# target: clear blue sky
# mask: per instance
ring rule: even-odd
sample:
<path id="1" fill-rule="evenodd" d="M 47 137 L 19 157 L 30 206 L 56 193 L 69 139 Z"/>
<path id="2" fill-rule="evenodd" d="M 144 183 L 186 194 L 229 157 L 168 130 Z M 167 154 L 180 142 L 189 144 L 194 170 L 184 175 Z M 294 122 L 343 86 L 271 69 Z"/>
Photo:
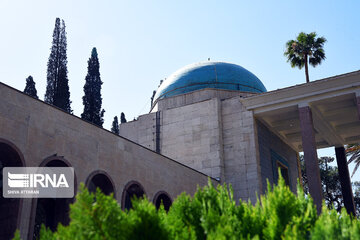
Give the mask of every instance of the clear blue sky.
<path id="1" fill-rule="evenodd" d="M 87 63 L 92 47 L 96 47 L 99 55 L 101 76 L 104 83 L 102 88 L 103 106 L 106 110 L 104 127 L 109 129 L 114 116 L 124 112 L 129 120 L 149 110 L 152 91 L 156 89 L 160 81 L 184 65 L 205 60 L 209 57 L 215 61 L 226 61 L 241 65 L 259 77 L 269 91 L 305 82 L 304 70 L 292 69 L 283 55 L 286 41 L 295 38 L 300 31 L 310 32 L 316 31 L 318 35 L 326 37 L 328 41 L 325 45 L 326 59 L 318 68 L 310 68 L 310 79 L 315 80 L 360 69 L 360 1 L 354 1 L 173 1 L 34 1 L 0 0 L 0 81 L 20 90 L 24 89 L 26 76 L 33 75 L 40 99 L 44 96 L 46 85 L 46 68 L 50 50 L 53 30 L 56 16 L 64 19 L 66 24 L 68 47 L 68 72 L 73 112 L 79 116 L 83 109 L 82 101 L 84 80 L 87 72 Z M 327 155 L 333 155 L 331 150 Z"/>

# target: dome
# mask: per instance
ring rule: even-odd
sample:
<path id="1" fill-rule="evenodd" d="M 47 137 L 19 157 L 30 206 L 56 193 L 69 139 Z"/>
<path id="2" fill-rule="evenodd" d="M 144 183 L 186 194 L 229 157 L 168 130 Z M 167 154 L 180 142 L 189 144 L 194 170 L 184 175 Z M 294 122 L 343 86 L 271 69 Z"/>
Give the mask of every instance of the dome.
<path id="1" fill-rule="evenodd" d="M 234 64 L 222 62 L 212 62 L 204 62 L 188 65 L 180 69 L 174 73 L 161 84 L 154 97 L 155 102 L 160 99 L 161 99 L 191 92 L 197 90 L 208 88 L 229 90 L 233 90 L 242 92 L 261 93 L 267 91 L 261 81 L 253 74 L 241 66 Z"/>

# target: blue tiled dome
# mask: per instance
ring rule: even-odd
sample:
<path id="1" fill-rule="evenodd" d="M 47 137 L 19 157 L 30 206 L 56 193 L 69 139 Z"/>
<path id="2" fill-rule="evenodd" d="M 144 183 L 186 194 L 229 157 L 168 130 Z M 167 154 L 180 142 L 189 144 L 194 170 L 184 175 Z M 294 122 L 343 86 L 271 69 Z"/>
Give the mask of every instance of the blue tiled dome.
<path id="1" fill-rule="evenodd" d="M 253 74 L 241 66 L 234 64 L 222 62 L 200 62 L 202 63 L 197 63 L 186 66 L 178 70 L 163 82 L 157 91 L 154 100 L 156 101 L 160 99 L 174 96 L 190 92 L 201 89 L 210 88 L 230 90 L 234 90 L 243 92 L 260 93 L 267 91 L 261 81 Z"/>

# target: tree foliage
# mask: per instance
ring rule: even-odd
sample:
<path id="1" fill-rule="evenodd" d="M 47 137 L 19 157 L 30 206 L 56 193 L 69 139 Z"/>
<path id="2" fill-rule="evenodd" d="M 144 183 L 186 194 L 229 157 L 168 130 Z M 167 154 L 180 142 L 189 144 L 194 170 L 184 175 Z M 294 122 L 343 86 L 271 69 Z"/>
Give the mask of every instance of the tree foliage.
<path id="1" fill-rule="evenodd" d="M 116 116 L 115 116 L 113 121 L 112 124 L 111 132 L 112 132 L 119 135 L 120 132 L 119 129 L 118 117 Z"/>
<path id="2" fill-rule="evenodd" d="M 62 109 L 67 112 L 72 113 L 71 107 L 70 94 L 68 82 L 67 72 L 67 41 L 66 36 L 65 23 L 63 19 L 60 25 L 60 19 L 56 18 L 52 44 L 51 51 L 48 62 L 47 67 L 47 86 L 44 101 L 48 103 L 56 106 Z"/>
<path id="3" fill-rule="evenodd" d="M 311 198 L 306 197 L 299 186 L 295 195 L 280 177 L 278 185 L 273 187 L 268 184 L 267 193 L 258 200 L 256 204 L 241 201 L 236 204 L 230 187 L 226 185 L 214 187 L 210 184 L 198 190 L 193 197 L 185 193 L 182 194 L 175 199 L 168 213 L 161 207 L 158 212 L 154 205 L 146 199 L 133 199 L 133 209 L 123 211 L 115 199 L 111 196 L 106 196 L 98 189 L 95 196 L 87 191 L 83 184 L 75 202 L 70 208 L 70 224 L 66 226 L 59 225 L 55 233 L 42 227 L 39 239 L 149 239 L 270 239 L 360 239 L 360 221 L 351 218 L 344 210 L 340 214 L 323 206 L 322 214 L 318 217 L 316 208 Z"/>
<path id="4" fill-rule="evenodd" d="M 121 123 L 126 123 L 127 121 L 125 117 L 125 115 L 122 111 L 121 114 L 120 119 Z"/>
<path id="5" fill-rule="evenodd" d="M 359 167 L 360 165 L 360 144 L 358 143 L 356 144 L 350 144 L 346 146 L 346 152 L 347 156 L 350 156 L 350 159 L 348 160 L 348 164 L 350 163 L 354 163 L 355 165 L 354 169 L 352 173 L 352 178 L 353 176 Z"/>
<path id="6" fill-rule="evenodd" d="M 337 167 L 332 165 L 334 161 L 334 157 L 319 157 L 319 162 L 320 176 L 322 185 L 323 195 L 327 207 L 331 209 L 333 208 L 340 213 L 343 207 L 344 209 L 344 203 L 342 195 L 341 186 Z M 355 204 L 359 207 L 356 207 L 356 213 L 359 217 L 360 211 L 360 185 L 357 181 L 353 185 L 354 198 Z M 308 183 L 305 166 L 304 160 L 303 156 L 300 156 L 300 159 L 302 176 L 304 192 L 308 195 Z M 358 201 L 358 205 L 356 204 Z"/>
<path id="7" fill-rule="evenodd" d="M 316 38 L 317 34 L 313 32 L 309 34 L 302 32 L 297 36 L 296 40 L 289 40 L 286 44 L 286 50 L 283 54 L 287 57 L 287 61 L 291 63 L 291 67 L 297 67 L 301 69 L 305 66 L 306 83 L 310 82 L 309 81 L 308 67 L 308 63 L 314 67 L 320 64 L 325 58 L 325 52 L 323 48 L 326 39 L 323 37 Z"/>
<path id="8" fill-rule="evenodd" d="M 360 216 L 360 182 L 358 181 L 356 181 L 352 183 L 352 188 L 354 196 L 354 201 L 357 218 L 358 217 Z"/>
<path id="9" fill-rule="evenodd" d="M 37 99 L 38 99 L 37 92 L 35 85 L 35 83 L 32 76 L 31 75 L 27 78 L 26 79 L 26 85 L 24 91 L 24 93 L 28 95 Z"/>
<path id="10" fill-rule="evenodd" d="M 91 56 L 88 61 L 88 71 L 87 75 L 85 79 L 84 92 L 83 100 L 84 110 L 82 114 L 81 113 L 81 118 L 102 127 L 104 121 L 103 118 L 105 110 L 103 108 L 101 111 L 102 103 L 101 90 L 101 86 L 103 82 L 101 81 L 99 67 L 100 69 L 99 63 L 98 56 L 96 48 L 92 48 Z"/>

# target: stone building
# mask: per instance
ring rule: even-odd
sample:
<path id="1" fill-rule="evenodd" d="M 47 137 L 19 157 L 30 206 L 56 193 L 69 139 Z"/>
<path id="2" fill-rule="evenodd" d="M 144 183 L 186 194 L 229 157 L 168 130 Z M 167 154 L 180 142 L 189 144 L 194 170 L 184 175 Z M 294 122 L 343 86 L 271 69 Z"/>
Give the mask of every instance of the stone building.
<path id="1" fill-rule="evenodd" d="M 242 101 L 243 99 L 265 93 L 267 89 L 255 75 L 238 65 L 221 62 L 203 62 L 187 66 L 174 73 L 161 84 L 154 97 L 151 113 L 140 116 L 137 120 L 120 125 L 120 135 L 197 170 L 222 182 L 232 183 L 235 199 L 256 201 L 256 193 L 263 193 L 265 188 L 267 179 L 272 183 L 277 181 L 277 166 L 281 168 L 290 186 L 294 191 L 299 175 L 299 164 L 297 151 L 268 129 L 265 125 L 254 118 L 253 112 L 246 109 Z"/>
<path id="2" fill-rule="evenodd" d="M 152 99 L 151 111 L 134 121 L 120 124 L 120 136 L 82 120 L 55 107 L 28 96 L 0 82 L 0 167 L 72 166 L 75 171 L 75 188 L 82 182 L 92 191 L 98 186 L 106 194 L 112 193 L 124 209 L 131 207 L 130 197 L 134 195 L 139 196 L 144 194 L 157 205 L 162 201 L 168 206 L 177 195 L 184 191 L 193 194 L 198 186 L 206 185 L 209 176 L 213 183 L 232 183 L 235 199 L 256 201 L 256 194 L 264 193 L 267 179 L 270 183 L 277 183 L 278 169 L 291 189 L 295 191 L 297 180 L 300 176 L 298 152 L 303 151 L 309 180 L 309 188 L 316 204 L 320 206 L 322 198 L 316 148 L 335 147 L 346 210 L 355 212 L 343 145 L 360 141 L 360 71 L 345 74 L 269 92 L 255 75 L 238 65 L 220 62 L 204 62 L 187 66 L 174 73 L 162 83 Z M 39 224 L 44 223 L 53 230 L 59 222 L 66 224 L 68 220 L 68 206 L 74 199 L 12 199 L 0 197 L 0 239 L 9 239 L 17 227 L 24 239 L 30 239 L 37 233 Z"/>
<path id="3" fill-rule="evenodd" d="M 208 181 L 208 176 L 169 158 L 148 149 L 136 143 L 94 125 L 23 93 L 0 82 L 0 158 L 1 180 L 3 180 L 2 171 L 3 167 L 73 167 L 75 172 L 75 189 L 77 189 L 82 181 L 93 192 L 97 186 L 106 194 L 112 193 L 124 209 L 131 207 L 130 198 L 135 195 L 139 197 L 144 194 L 158 206 L 162 200 L 167 208 L 175 197 L 183 192 L 193 194 L 198 186 L 206 185 Z M 54 230 L 59 222 L 65 224 L 69 221 L 68 213 L 70 204 L 75 199 L 57 198 L 4 198 L 1 193 L 0 202 L 0 239 L 11 239 L 16 228 L 20 229 L 22 239 L 31 239 L 37 235 L 41 223 Z M 215 184 L 218 181 L 211 179 Z M 0 183 L 2 193 L 2 181 Z"/>
<path id="4" fill-rule="evenodd" d="M 232 184 L 235 199 L 256 201 L 256 194 L 264 193 L 267 179 L 271 184 L 277 182 L 278 168 L 292 191 L 296 188 L 297 178 L 301 177 L 298 152 L 303 152 L 309 180 L 309 189 L 320 212 L 322 194 L 316 148 L 335 147 L 344 199 L 347 210 L 354 213 L 354 205 L 344 148 L 344 144 L 360 142 L 360 71 L 345 74 L 269 92 L 255 75 L 235 64 L 220 62 L 203 62 L 186 66 L 174 73 L 162 83 L 152 99 L 151 113 L 140 116 L 137 120 L 119 126 L 121 135 L 150 149 L 169 157 L 220 181 Z"/>

